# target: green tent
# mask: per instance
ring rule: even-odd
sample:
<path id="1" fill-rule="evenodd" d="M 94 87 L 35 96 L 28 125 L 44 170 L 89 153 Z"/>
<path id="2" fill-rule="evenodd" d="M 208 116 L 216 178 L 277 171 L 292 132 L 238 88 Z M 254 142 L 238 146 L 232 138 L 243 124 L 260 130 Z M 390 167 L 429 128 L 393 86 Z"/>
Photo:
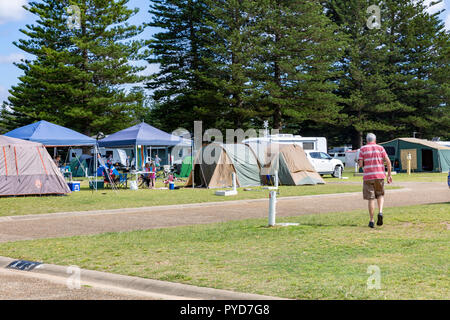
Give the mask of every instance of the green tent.
<path id="1" fill-rule="evenodd" d="M 95 168 L 93 166 L 92 156 L 83 155 L 79 157 L 72 160 L 69 165 L 72 173 L 72 177 L 85 177 L 86 175 L 86 169 L 89 176 L 93 176 L 95 172 Z"/>
<path id="2" fill-rule="evenodd" d="M 232 187 L 232 173 L 236 174 L 237 185 L 240 187 L 261 186 L 260 173 L 260 167 L 256 156 L 248 146 L 243 144 L 225 144 L 211 143 L 200 150 L 195 157 L 194 170 L 189 176 L 186 186 L 192 186 L 194 180 L 195 186 L 210 188 L 228 187 Z"/>
<path id="3" fill-rule="evenodd" d="M 393 165 L 395 171 L 407 171 L 407 158 L 410 153 L 411 157 L 411 170 L 417 172 L 446 172 L 450 170 L 450 148 L 431 141 L 413 138 L 400 138 L 379 144 L 384 147 Z"/>
<path id="4" fill-rule="evenodd" d="M 192 158 L 191 156 L 187 156 L 183 159 L 181 167 L 180 174 L 176 175 L 177 177 L 182 178 L 188 178 L 192 170 Z"/>

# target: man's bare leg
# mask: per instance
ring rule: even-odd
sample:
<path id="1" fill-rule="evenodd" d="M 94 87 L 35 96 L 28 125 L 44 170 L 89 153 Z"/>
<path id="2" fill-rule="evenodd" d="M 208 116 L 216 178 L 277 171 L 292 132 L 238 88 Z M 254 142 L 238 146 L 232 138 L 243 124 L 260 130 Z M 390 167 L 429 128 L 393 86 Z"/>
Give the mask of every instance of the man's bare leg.
<path id="1" fill-rule="evenodd" d="M 384 200 L 384 196 L 379 196 L 377 199 L 378 206 L 379 210 L 379 213 L 382 213 L 383 212 Z"/>
<path id="2" fill-rule="evenodd" d="M 370 218 L 370 222 L 374 222 L 374 217 L 375 203 L 375 199 L 370 199 L 372 200 L 368 200 L 368 206 Z"/>

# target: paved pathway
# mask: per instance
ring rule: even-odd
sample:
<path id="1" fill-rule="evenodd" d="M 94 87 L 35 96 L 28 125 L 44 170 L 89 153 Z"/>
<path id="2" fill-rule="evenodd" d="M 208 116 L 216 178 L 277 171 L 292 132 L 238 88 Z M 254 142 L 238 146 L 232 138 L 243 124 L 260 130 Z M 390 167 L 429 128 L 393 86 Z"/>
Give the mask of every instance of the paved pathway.
<path id="1" fill-rule="evenodd" d="M 45 238 L 62 237 L 124 231 L 141 230 L 185 225 L 202 224 L 252 218 L 266 218 L 268 213 L 268 199 L 256 199 L 214 203 L 182 205 L 102 211 L 63 213 L 45 214 L 22 216 L 4 217 L 0 218 L 0 242 Z M 331 212 L 343 212 L 367 208 L 367 202 L 362 199 L 362 193 L 346 193 L 340 194 L 278 198 L 277 209 L 277 215 L 282 217 Z M 450 203 L 450 191 L 446 183 L 418 183 L 398 183 L 403 189 L 388 190 L 386 196 L 386 206 L 403 206 L 434 203 Z"/>

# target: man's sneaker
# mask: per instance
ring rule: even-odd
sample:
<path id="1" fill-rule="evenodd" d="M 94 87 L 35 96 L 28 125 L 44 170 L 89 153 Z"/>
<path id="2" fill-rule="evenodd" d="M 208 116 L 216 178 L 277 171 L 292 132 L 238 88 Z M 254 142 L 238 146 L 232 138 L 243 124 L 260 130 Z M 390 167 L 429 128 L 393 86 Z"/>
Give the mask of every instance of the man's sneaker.
<path id="1" fill-rule="evenodd" d="M 382 226 L 383 224 L 383 216 L 380 212 L 377 217 L 377 224 L 378 226 Z"/>
<path id="2" fill-rule="evenodd" d="M 372 222 L 369 222 L 369 225 L 367 225 L 371 228 L 374 228 L 374 222 L 370 221 Z"/>

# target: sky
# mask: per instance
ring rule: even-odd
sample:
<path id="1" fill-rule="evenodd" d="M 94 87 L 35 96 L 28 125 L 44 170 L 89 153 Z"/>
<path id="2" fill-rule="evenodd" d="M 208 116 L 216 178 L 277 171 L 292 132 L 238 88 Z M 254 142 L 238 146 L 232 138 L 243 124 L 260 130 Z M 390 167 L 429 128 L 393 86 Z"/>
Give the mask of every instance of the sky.
<path id="1" fill-rule="evenodd" d="M 0 0 L 0 105 L 9 95 L 8 90 L 14 85 L 18 83 L 18 77 L 22 75 L 22 71 L 12 64 L 19 61 L 24 58 L 33 58 L 14 46 L 12 42 L 25 37 L 19 30 L 24 28 L 28 24 L 33 24 L 36 20 L 35 16 L 29 13 L 21 7 L 30 0 Z M 148 11 L 151 0 L 130 0 L 128 6 L 132 8 L 138 7 L 140 10 L 138 14 L 131 18 L 129 22 L 136 25 L 150 21 L 151 15 Z M 444 9 L 446 9 L 441 18 L 445 22 L 447 30 L 450 30 L 450 0 L 445 0 L 430 11 L 435 12 Z M 147 69 L 143 71 L 143 74 L 149 75 L 158 71 L 158 65 L 149 65 L 143 60 L 139 65 L 147 66 Z M 158 30 L 151 28 L 147 28 L 139 37 L 149 39 Z M 434 0 L 425 0 L 429 3 Z"/>

